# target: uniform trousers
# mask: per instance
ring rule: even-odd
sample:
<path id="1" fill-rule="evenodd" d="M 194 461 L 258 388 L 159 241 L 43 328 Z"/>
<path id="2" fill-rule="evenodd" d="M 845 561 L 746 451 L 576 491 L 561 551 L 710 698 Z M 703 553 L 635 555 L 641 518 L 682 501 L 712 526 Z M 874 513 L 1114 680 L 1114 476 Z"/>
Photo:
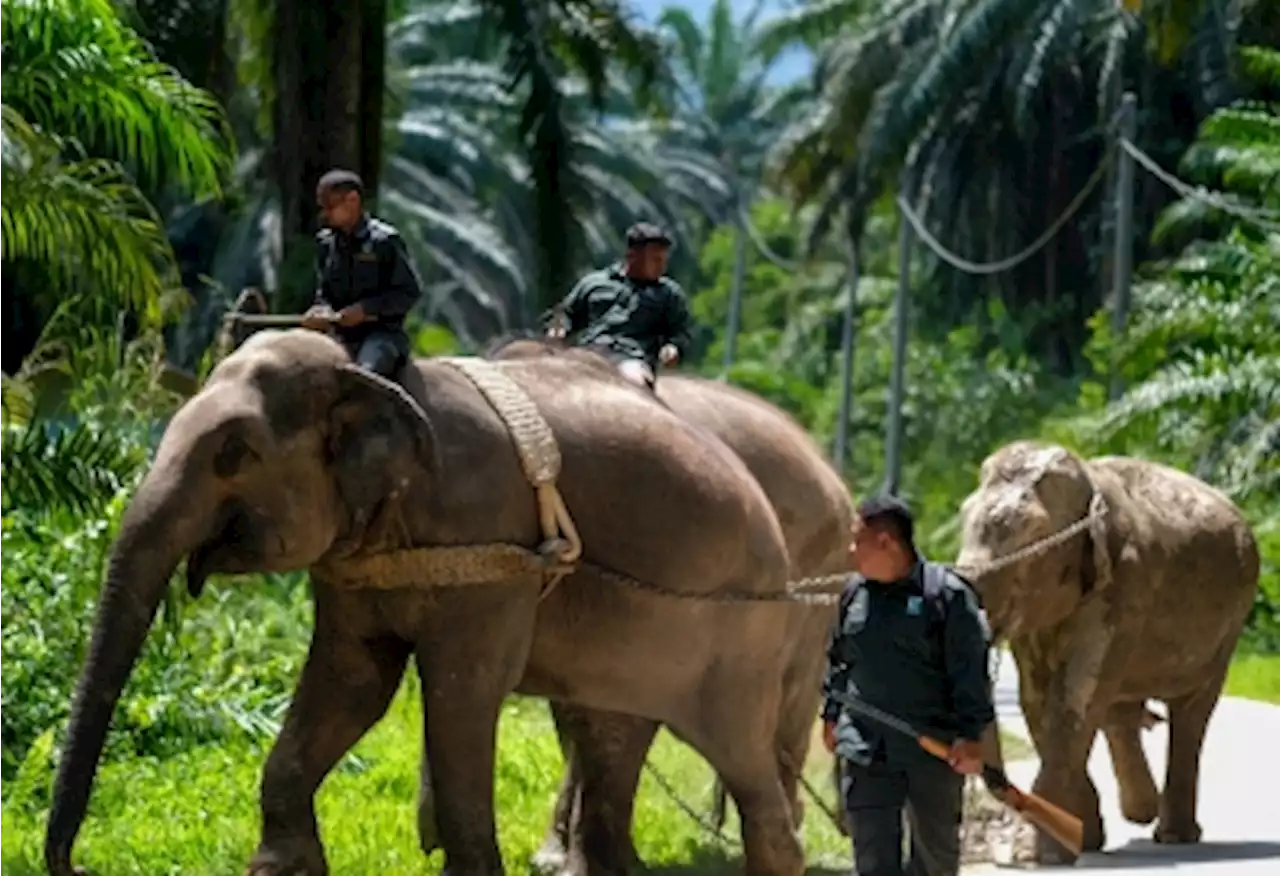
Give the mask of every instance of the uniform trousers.
<path id="1" fill-rule="evenodd" d="M 865 766 L 846 760 L 841 761 L 842 794 L 851 827 L 857 876 L 957 876 L 960 860 L 960 835 L 964 778 L 943 761 L 932 757 L 922 757 L 903 766 L 875 762 Z M 910 830 L 910 852 L 905 868 L 903 862 L 903 810 Z"/>
<path id="2" fill-rule="evenodd" d="M 355 364 L 371 372 L 395 381 L 400 371 L 407 362 L 410 354 L 410 343 L 407 335 L 402 329 L 378 328 L 353 336 L 338 336 Z"/>

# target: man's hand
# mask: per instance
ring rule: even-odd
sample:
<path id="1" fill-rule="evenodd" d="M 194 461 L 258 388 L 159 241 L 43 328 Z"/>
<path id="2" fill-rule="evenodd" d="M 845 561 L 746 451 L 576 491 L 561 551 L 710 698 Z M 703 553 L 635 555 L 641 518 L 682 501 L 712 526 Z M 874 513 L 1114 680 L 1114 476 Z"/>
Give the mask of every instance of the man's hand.
<path id="1" fill-rule="evenodd" d="M 342 309 L 338 314 L 338 321 L 341 326 L 348 327 L 358 325 L 366 321 L 368 317 L 363 307 L 359 302 Z"/>
<path id="2" fill-rule="evenodd" d="M 823 744 L 828 752 L 834 754 L 836 747 L 836 727 L 834 722 L 828 721 L 824 721 L 822 738 Z"/>
<path id="3" fill-rule="evenodd" d="M 980 773 L 983 766 L 982 747 L 980 742 L 972 740 L 956 739 L 951 746 L 948 762 L 957 773 L 971 775 Z"/>
<path id="4" fill-rule="evenodd" d="M 675 363 L 679 358 L 679 351 L 673 344 L 664 344 L 659 351 L 659 360 L 661 364 L 665 366 Z"/>
<path id="5" fill-rule="evenodd" d="M 324 331 L 330 327 L 335 316 L 334 312 L 328 306 L 316 305 L 307 310 L 303 316 L 300 323 L 301 327 L 311 330 Z"/>

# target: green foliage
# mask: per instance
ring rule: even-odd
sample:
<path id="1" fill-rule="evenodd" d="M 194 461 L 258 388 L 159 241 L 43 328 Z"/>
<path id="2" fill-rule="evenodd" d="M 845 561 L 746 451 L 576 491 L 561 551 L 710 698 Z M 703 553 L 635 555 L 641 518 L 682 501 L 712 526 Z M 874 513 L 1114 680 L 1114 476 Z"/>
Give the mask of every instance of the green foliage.
<path id="1" fill-rule="evenodd" d="M 1054 380 L 1025 355 L 1016 332 L 1010 332 L 1009 344 L 992 346 L 974 325 L 942 332 L 916 331 L 909 346 L 904 414 L 904 494 L 920 514 L 925 549 L 939 557 L 951 556 L 958 544 L 955 517 L 961 499 L 974 485 L 974 472 L 983 458 L 1007 440 L 1034 434 L 1044 416 L 1075 395 L 1075 385 Z M 795 275 L 753 253 L 748 259 L 738 360 L 727 378 L 774 401 L 799 419 L 825 448 L 832 446 L 839 406 L 839 348 L 843 309 L 848 295 L 845 265 L 825 252 Z M 896 279 L 886 274 L 897 258 L 890 243 L 894 230 L 886 212 L 873 215 L 857 294 L 858 314 L 850 437 L 852 450 L 843 470 L 856 496 L 878 491 L 884 480 L 884 431 L 888 413 L 887 387 L 892 363 L 892 310 Z M 692 310 L 704 327 L 722 324 L 731 284 L 733 252 L 732 229 L 721 229 L 703 250 L 703 273 L 708 279 L 693 299 Z M 805 220 L 780 201 L 762 201 L 752 209 L 752 219 L 774 251 L 793 254 L 802 247 Z M 993 302 L 989 320 L 997 329 L 1015 322 Z M 705 359 L 720 362 L 720 338 L 710 343 Z"/>
<path id="2" fill-rule="evenodd" d="M 219 194 L 222 174 L 229 168 L 232 144 L 224 113 L 210 94 L 191 85 L 171 68 L 156 61 L 149 47 L 122 21 L 110 0 L 14 0 L 6 3 L 3 25 L 3 102 L 45 132 L 76 138 L 91 153 L 125 163 L 145 185 L 172 181 L 200 197 Z"/>
<path id="3" fill-rule="evenodd" d="M 1102 374 L 1115 357 L 1128 390 L 1114 403 L 1105 406 L 1099 384 L 1085 386 L 1076 429 L 1090 446 L 1100 451 L 1149 456 L 1184 469 L 1221 488 L 1247 511 L 1263 555 L 1262 585 L 1250 622 L 1250 645 L 1280 651 L 1280 414 L 1280 269 L 1280 235 L 1255 221 L 1235 219 L 1216 209 L 1216 223 L 1186 224 L 1186 218 L 1208 216 L 1202 195 L 1173 204 L 1155 225 L 1154 234 L 1172 240 L 1174 229 L 1197 236 L 1174 258 L 1148 266 L 1133 293 L 1133 311 L 1122 338 L 1111 336 L 1107 313 L 1096 314 L 1088 352 Z M 1280 212 L 1280 193 L 1274 174 L 1255 170 L 1276 160 L 1277 128 L 1246 103 L 1217 110 L 1202 124 L 1200 138 L 1189 150 L 1182 166 L 1231 188 L 1237 209 L 1255 217 L 1265 210 Z M 1276 50 L 1251 49 L 1252 67 L 1265 70 L 1269 59 L 1280 59 Z"/>

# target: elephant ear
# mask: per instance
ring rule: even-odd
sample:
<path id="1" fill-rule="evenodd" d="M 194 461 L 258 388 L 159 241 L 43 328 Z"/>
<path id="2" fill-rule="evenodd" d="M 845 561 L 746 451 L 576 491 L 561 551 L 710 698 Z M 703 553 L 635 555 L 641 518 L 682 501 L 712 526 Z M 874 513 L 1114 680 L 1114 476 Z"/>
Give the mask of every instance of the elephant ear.
<path id="1" fill-rule="evenodd" d="M 435 471 L 433 463 L 436 447 L 431 421 L 415 399 L 399 385 L 353 365 L 343 364 L 337 368 L 337 395 L 329 413 L 328 447 L 334 476 L 345 506 L 352 516 L 353 528 L 358 532 L 369 525 L 383 504 L 399 495 L 424 470 Z"/>

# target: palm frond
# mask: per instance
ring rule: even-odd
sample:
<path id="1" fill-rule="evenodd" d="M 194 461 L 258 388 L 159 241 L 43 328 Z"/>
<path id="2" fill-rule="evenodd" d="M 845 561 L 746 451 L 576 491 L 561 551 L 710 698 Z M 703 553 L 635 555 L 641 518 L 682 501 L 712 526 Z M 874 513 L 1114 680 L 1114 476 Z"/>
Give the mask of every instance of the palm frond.
<path id="1" fill-rule="evenodd" d="M 0 226 L 3 230 L 3 258 L 8 261 L 30 260 L 42 266 L 54 286 L 69 293 L 95 291 L 153 315 L 166 289 L 175 284 L 174 257 L 157 214 L 118 164 L 96 159 L 65 161 L 59 156 L 66 150 L 61 143 L 34 130 L 12 107 L 3 106 L 3 187 L 6 195 L 0 203 Z"/>
<path id="2" fill-rule="evenodd" d="M 5 513 L 42 514 L 64 509 L 83 516 L 99 513 L 108 501 L 138 475 L 146 461 L 146 453 L 132 441 L 132 437 L 86 422 L 64 425 L 38 421 L 19 428 L 7 427 L 0 450 L 0 467 L 3 471 L 3 502 Z"/>
<path id="3" fill-rule="evenodd" d="M 159 63 L 137 35 L 122 24 L 110 0 L 17 0 L 7 3 L 0 30 L 3 34 L 3 74 L 0 85 L 3 101 L 41 129 L 77 139 L 89 149 L 137 167 L 142 180 L 160 185 L 173 180 L 199 197 L 220 194 L 223 174 L 230 168 L 234 146 L 226 116 L 211 95 L 187 82 L 172 67 Z"/>

